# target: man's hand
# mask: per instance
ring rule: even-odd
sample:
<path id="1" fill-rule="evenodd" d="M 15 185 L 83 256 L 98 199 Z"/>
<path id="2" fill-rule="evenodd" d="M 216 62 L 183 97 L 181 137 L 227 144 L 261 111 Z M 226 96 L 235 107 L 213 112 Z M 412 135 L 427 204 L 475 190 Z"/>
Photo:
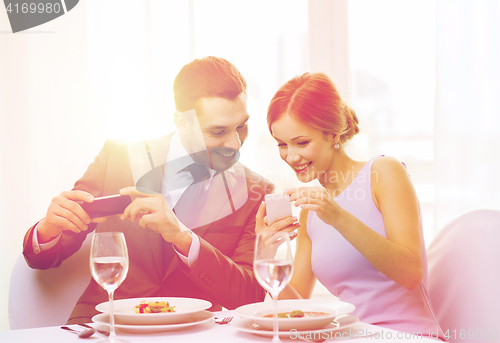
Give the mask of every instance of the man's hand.
<path id="1" fill-rule="evenodd" d="M 84 191 L 76 190 L 74 191 L 66 191 L 53 198 L 50 204 L 45 217 L 40 223 L 38 227 L 38 239 L 39 243 L 44 243 L 51 240 L 56 237 L 64 230 L 69 230 L 77 233 L 87 230 L 90 223 L 93 222 L 97 223 L 104 222 L 106 218 L 97 218 L 91 219 L 89 215 L 79 206 L 83 202 L 93 202 L 95 197 Z"/>
<path id="2" fill-rule="evenodd" d="M 172 210 L 166 201 L 162 194 L 157 193 L 153 194 L 143 193 L 139 191 L 134 187 L 128 187 L 120 190 L 120 195 L 130 195 L 136 197 L 120 217 L 123 220 L 129 220 L 133 222 L 137 221 L 141 227 L 150 229 L 162 235 L 165 240 L 174 244 L 181 253 L 187 256 L 188 254 L 192 239 L 189 229 L 184 225 L 180 223 Z"/>

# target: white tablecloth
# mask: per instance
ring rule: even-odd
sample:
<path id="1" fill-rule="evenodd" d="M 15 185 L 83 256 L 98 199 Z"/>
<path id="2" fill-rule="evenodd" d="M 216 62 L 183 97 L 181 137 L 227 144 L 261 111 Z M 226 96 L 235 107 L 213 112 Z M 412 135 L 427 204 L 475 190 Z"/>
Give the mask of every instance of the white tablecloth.
<path id="1" fill-rule="evenodd" d="M 174 331 L 146 334 L 134 334 L 117 331 L 118 336 L 125 338 L 132 343 L 142 343 L 167 342 L 184 343 L 201 342 L 205 343 L 262 342 L 271 342 L 271 337 L 264 337 L 249 333 L 239 331 L 232 324 L 218 325 L 211 321 L 206 323 L 191 327 Z M 83 341 L 76 335 L 62 329 L 58 326 L 54 327 L 4 331 L 0 331 L 0 343 L 44 343 L 99 342 L 103 340 L 103 336 L 95 335 Z M 327 342 L 363 341 L 384 342 L 436 342 L 436 340 L 428 338 L 409 338 L 408 334 L 364 323 L 358 322 L 339 332 L 338 338 L 332 337 Z M 216 317 L 221 318 L 234 315 L 233 311 L 215 312 Z M 283 342 L 305 342 L 297 336 L 293 338 L 281 338 Z M 343 331 L 343 338 L 352 337 L 348 339 L 340 338 Z M 79 326 L 73 326 L 79 330 Z"/>

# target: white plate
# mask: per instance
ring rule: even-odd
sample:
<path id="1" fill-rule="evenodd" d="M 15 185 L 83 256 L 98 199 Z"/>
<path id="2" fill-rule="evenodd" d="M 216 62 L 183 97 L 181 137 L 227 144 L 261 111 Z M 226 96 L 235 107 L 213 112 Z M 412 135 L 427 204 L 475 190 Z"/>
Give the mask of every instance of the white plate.
<path id="1" fill-rule="evenodd" d="M 294 339 L 311 336 L 311 339 L 338 338 L 349 338 L 352 332 L 347 331 L 351 326 L 359 321 L 357 317 L 349 315 L 345 315 L 338 318 L 338 325 L 334 324 L 329 324 L 321 329 L 311 330 L 307 330 L 279 331 L 279 336 Z M 259 326 L 252 319 L 244 318 L 234 318 L 229 325 L 233 325 L 237 330 L 262 336 L 273 337 L 273 331 Z"/>
<path id="2" fill-rule="evenodd" d="M 335 317 L 354 311 L 355 306 L 349 303 L 339 301 L 335 301 L 324 303 L 318 301 L 306 299 L 292 299 L 288 300 L 278 300 L 278 312 L 288 312 L 296 310 L 306 311 L 321 312 L 327 313 L 328 315 L 313 317 L 289 318 L 278 318 L 279 330 L 288 331 L 293 329 L 298 330 L 311 330 L 320 329 L 331 323 Z M 274 306 L 273 302 L 260 302 L 241 306 L 234 311 L 238 316 L 252 320 L 264 328 L 272 330 L 273 326 L 273 318 L 263 317 L 265 315 L 272 314 L 274 310 Z"/>
<path id="3" fill-rule="evenodd" d="M 115 323 L 115 328 L 122 331 L 126 332 L 137 333 L 153 333 L 176 330 L 197 325 L 213 320 L 214 314 L 208 311 L 202 311 L 190 314 L 189 315 L 189 321 L 179 324 L 151 325 L 131 325 L 123 324 L 117 321 Z M 101 324 L 109 327 L 109 314 L 105 313 L 100 313 L 102 314 L 95 315 L 92 319 L 94 323 Z"/>
<path id="4" fill-rule="evenodd" d="M 137 298 L 116 300 L 113 302 L 114 308 L 115 319 L 123 324 L 138 325 L 152 325 L 179 324 L 190 321 L 190 314 L 208 309 L 213 305 L 209 301 L 197 299 L 189 298 L 163 297 L 146 297 L 144 298 Z M 134 309 L 136 305 L 140 304 L 144 299 L 146 302 L 157 301 L 163 301 L 168 302 L 170 306 L 175 306 L 174 312 L 166 313 L 135 313 Z M 109 301 L 96 305 L 97 310 L 104 313 L 109 313 Z"/>

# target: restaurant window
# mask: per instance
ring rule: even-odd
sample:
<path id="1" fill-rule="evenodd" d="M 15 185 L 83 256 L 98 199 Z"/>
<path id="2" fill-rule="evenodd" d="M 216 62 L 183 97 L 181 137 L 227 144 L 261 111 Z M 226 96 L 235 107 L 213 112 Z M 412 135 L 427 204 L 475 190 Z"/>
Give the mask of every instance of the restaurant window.
<path id="1" fill-rule="evenodd" d="M 435 21 L 435 0 L 411 0 L 407 1 L 389 0 L 374 1 L 366 0 L 348 0 L 350 62 L 352 70 L 352 106 L 358 115 L 360 122 L 360 133 L 352 141 L 348 147 L 354 156 L 364 160 L 379 154 L 391 155 L 405 163 L 416 190 L 420 203 L 423 219 L 423 226 L 426 245 L 432 240 L 435 189 L 434 182 L 434 119 L 436 38 Z"/>
<path id="2" fill-rule="evenodd" d="M 237 2 L 229 0 L 218 0 L 212 1 L 194 0 L 194 36 L 196 57 L 212 55 L 226 58 L 236 66 L 245 78 L 248 86 L 249 135 L 241 151 L 241 161 L 255 171 L 271 180 L 275 185 L 278 192 L 296 183 L 296 177 L 292 170 L 280 159 L 276 142 L 269 133 L 266 122 L 267 108 L 274 94 L 281 85 L 295 76 L 308 71 L 308 50 L 307 41 L 308 23 L 307 0 L 293 0 Z"/>

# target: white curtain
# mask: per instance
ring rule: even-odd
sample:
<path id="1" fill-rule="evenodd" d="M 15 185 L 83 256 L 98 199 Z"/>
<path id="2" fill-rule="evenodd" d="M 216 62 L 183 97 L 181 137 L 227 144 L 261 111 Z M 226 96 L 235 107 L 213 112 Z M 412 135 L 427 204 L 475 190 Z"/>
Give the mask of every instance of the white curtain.
<path id="1" fill-rule="evenodd" d="M 7 302 L 10 276 L 15 260 L 22 250 L 22 239 L 28 228 L 44 216 L 52 198 L 65 190 L 70 190 L 99 152 L 105 140 L 114 138 L 134 140 L 159 137 L 173 130 L 171 116 L 174 110 L 172 89 L 173 79 L 181 67 L 190 60 L 189 3 L 185 2 L 127 0 L 104 1 L 80 1 L 76 7 L 62 17 L 24 32 L 12 34 L 6 13 L 0 4 L 0 234 L 0 276 L 0 330 L 8 330 Z"/>
<path id="2" fill-rule="evenodd" d="M 437 0 L 436 112 L 435 117 L 435 164 L 436 170 L 435 231 L 439 230 L 448 221 L 466 212 L 480 208 L 489 208 L 500 209 L 500 119 L 500 2 L 496 0 Z"/>

